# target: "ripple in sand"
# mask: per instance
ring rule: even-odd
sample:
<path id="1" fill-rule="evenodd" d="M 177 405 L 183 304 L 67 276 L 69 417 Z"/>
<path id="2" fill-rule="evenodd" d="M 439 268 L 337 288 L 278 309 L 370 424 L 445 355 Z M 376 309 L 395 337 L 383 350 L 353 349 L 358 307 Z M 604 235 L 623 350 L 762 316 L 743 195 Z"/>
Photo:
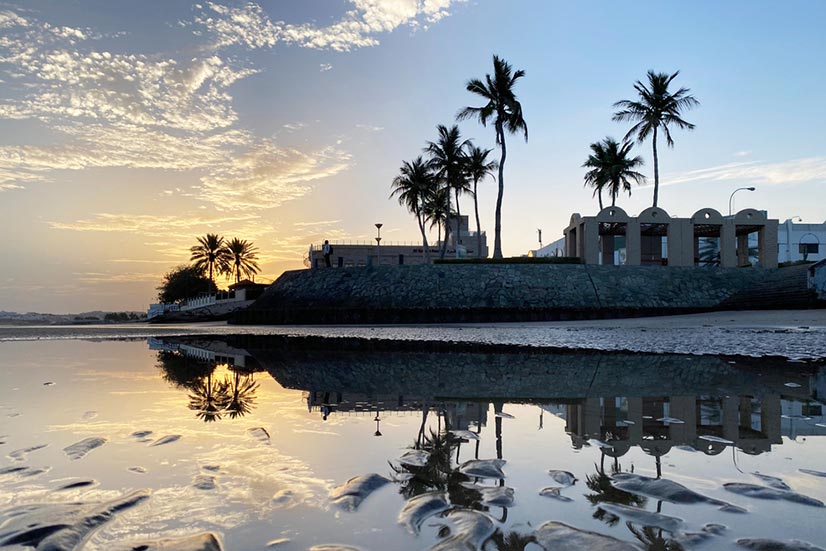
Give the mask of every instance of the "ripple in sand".
<path id="1" fill-rule="evenodd" d="M 107 442 L 107 438 L 91 437 L 80 441 L 65 448 L 63 450 L 71 460 L 77 460 L 82 458 L 94 449 L 101 446 Z"/>

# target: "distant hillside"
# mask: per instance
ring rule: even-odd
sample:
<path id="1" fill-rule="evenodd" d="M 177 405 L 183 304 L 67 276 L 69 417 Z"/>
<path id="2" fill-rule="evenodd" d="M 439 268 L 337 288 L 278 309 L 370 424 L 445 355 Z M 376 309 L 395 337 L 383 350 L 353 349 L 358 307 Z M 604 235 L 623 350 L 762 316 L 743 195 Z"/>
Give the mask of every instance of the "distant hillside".
<path id="1" fill-rule="evenodd" d="M 78 324 L 111 323 L 136 322 L 145 320 L 145 312 L 136 312 L 132 311 L 116 312 L 93 311 L 74 314 L 56 314 L 31 312 L 23 313 L 4 311 L 0 311 L 0 324 L 9 325 L 55 325 Z"/>

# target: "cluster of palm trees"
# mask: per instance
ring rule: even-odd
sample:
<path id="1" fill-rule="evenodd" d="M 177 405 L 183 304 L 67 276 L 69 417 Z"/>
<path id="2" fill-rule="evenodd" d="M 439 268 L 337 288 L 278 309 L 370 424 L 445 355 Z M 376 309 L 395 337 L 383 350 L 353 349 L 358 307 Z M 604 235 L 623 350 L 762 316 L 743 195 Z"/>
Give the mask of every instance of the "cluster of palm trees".
<path id="1" fill-rule="evenodd" d="M 693 131 L 695 126 L 681 118 L 681 111 L 696 107 L 700 104 L 689 92 L 688 88 L 680 88 L 675 92 L 668 91 L 672 81 L 679 75 L 679 71 L 672 74 L 660 73 L 648 70 L 646 83 L 638 81 L 633 85 L 638 95 L 637 100 L 621 100 L 613 105 L 619 110 L 613 114 L 613 120 L 619 122 L 629 121 L 634 123 L 620 143 L 610 137 L 589 145 L 592 152 L 582 166 L 590 169 L 585 176 L 585 185 L 594 187 L 594 195 L 599 197 L 600 211 L 603 207 L 602 192 L 607 191 L 611 198 L 611 205 L 615 206 L 617 197 L 622 190 L 631 194 L 631 183 L 644 183 L 645 177 L 635 169 L 645 164 L 640 156 L 630 156 L 634 140 L 642 144 L 650 135 L 652 139 L 654 170 L 654 184 L 653 207 L 658 207 L 659 177 L 657 142 L 659 132 L 665 133 L 667 146 L 673 147 L 674 143 L 669 126 Z"/>
<path id="2" fill-rule="evenodd" d="M 501 209 L 504 186 L 504 166 L 506 158 L 505 134 L 523 132 L 527 142 L 527 127 L 522 115 L 522 108 L 514 93 L 515 82 L 526 74 L 521 70 L 514 71 L 506 61 L 493 55 L 494 73 L 486 75 L 485 80 L 472 79 L 467 82 L 466 89 L 484 99 L 487 103 L 478 107 L 466 107 L 457 114 L 458 121 L 474 117 L 485 127 L 489 122 L 495 127 L 496 143 L 500 150 L 500 161 L 488 160 L 491 150 L 478 147 L 469 140 L 463 140 L 458 126 L 437 125 L 438 139 L 428 143 L 424 149 L 427 159 L 420 155 L 412 161 L 404 161 L 397 177 L 392 181 L 392 195 L 416 217 L 422 237 L 425 256 L 430 259 L 426 228 L 437 228 L 439 239 L 442 243 L 440 257 L 444 257 L 451 230 L 450 218 L 462 219 L 459 201 L 461 194 L 469 194 L 473 197 L 477 231 L 477 255 L 481 252 L 481 227 L 478 206 L 478 184 L 498 169 L 498 192 L 495 215 L 494 258 L 502 258 L 501 241 Z M 452 203 L 452 193 L 455 197 L 455 210 Z"/>
<path id="3" fill-rule="evenodd" d="M 197 238 L 198 244 L 190 248 L 192 261 L 195 267 L 208 272 L 209 279 L 213 282 L 213 275 L 224 274 L 228 279 L 234 276 L 236 284 L 241 281 L 242 275 L 247 278 L 253 278 L 260 270 L 257 260 L 257 249 L 252 242 L 236 238 L 225 241 L 221 235 L 209 234 Z"/>

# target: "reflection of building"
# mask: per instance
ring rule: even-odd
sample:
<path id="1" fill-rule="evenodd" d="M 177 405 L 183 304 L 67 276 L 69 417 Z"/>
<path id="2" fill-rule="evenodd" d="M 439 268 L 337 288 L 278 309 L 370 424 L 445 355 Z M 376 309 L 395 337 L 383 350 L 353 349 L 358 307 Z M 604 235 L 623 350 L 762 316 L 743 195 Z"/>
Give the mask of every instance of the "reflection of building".
<path id="1" fill-rule="evenodd" d="M 220 341 L 206 341 L 194 343 L 184 338 L 166 338 L 148 337 L 147 342 L 150 350 L 177 352 L 183 356 L 204 363 L 215 365 L 224 365 L 246 371 L 256 371 L 261 369 L 258 363 L 246 350 L 232 347 Z"/>
<path id="2" fill-rule="evenodd" d="M 427 262 L 425 251 L 421 243 L 393 243 L 383 239 L 379 247 L 374 239 L 361 242 L 331 242 L 332 249 L 331 260 L 332 267 L 341 267 L 419 265 Z M 446 258 L 485 258 L 489 255 L 485 232 L 478 233 L 469 229 L 468 216 L 463 215 L 459 221 L 456 217 L 451 218 L 451 230 L 445 254 Z M 322 244 L 311 244 L 305 264 L 312 268 L 321 268 L 325 266 L 322 250 Z M 441 242 L 429 245 L 428 249 L 430 260 L 439 258 L 441 251 Z M 481 235 L 481 255 L 477 248 L 477 235 Z M 457 221 L 459 225 L 457 232 Z"/>
<path id="3" fill-rule="evenodd" d="M 565 232 L 566 256 L 578 257 L 586 264 L 612 264 L 690 266 L 712 264 L 728 267 L 743 266 L 756 263 L 765 268 L 777 267 L 777 220 L 768 219 L 765 213 L 747 208 L 732 216 L 724 217 L 714 209 L 702 209 L 689 218 L 672 218 L 664 209 L 653 207 L 646 209 L 636 217 L 628 216 L 620 207 L 607 207 L 595 216 L 573 215 Z M 749 237 L 756 237 L 757 251 L 750 251 Z M 711 254 L 706 255 L 704 249 L 712 250 Z"/>

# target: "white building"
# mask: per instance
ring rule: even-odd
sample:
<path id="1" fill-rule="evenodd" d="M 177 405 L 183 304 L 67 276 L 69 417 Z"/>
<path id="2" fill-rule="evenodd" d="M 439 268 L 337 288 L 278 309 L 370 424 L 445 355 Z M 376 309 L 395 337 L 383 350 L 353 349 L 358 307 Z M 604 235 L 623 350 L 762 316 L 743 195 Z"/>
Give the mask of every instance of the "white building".
<path id="1" fill-rule="evenodd" d="M 826 258 L 826 222 L 820 223 L 794 223 L 793 219 L 789 219 L 779 225 L 778 230 L 778 262 L 791 262 L 804 260 L 817 261 Z"/>

